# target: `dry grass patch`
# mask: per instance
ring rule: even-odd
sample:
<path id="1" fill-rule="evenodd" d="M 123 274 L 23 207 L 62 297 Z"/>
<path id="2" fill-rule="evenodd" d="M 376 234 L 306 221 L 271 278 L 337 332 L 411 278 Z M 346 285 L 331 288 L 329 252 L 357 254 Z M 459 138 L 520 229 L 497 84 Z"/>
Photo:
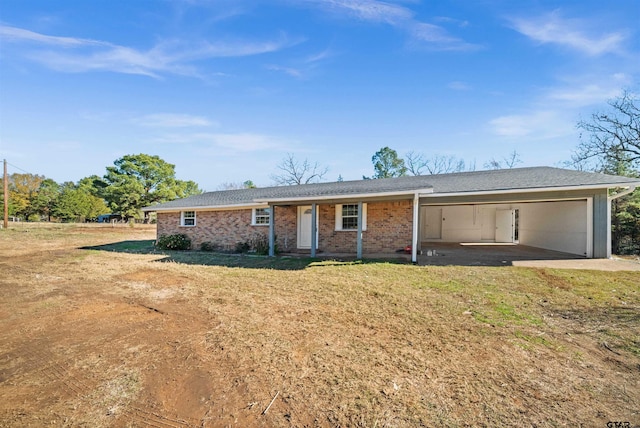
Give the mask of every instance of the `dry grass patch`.
<path id="1" fill-rule="evenodd" d="M 637 273 L 576 271 L 503 267 L 422 267 L 384 263 L 350 263 L 223 256 L 201 253 L 157 253 L 145 243 L 153 238 L 153 230 L 93 228 L 90 233 L 80 228 L 43 229 L 36 231 L 0 231 L 0 251 L 8 256 L 0 262 L 4 274 L 0 280 L 0 426 L 22 426 L 52 424 L 108 426 L 381 426 L 606 426 L 607 421 L 640 421 L 639 291 Z"/>

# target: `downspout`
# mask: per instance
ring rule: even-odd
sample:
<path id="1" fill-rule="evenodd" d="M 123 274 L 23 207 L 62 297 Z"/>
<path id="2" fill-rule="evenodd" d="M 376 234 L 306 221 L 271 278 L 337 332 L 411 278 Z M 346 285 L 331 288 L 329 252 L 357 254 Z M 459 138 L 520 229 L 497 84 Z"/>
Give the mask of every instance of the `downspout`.
<path id="1" fill-rule="evenodd" d="M 358 217 L 357 224 L 358 222 L 357 231 L 357 259 L 362 259 L 363 257 L 363 213 L 362 214 L 363 207 L 363 203 L 361 200 L 358 204 Z"/>
<path id="2" fill-rule="evenodd" d="M 418 240 L 419 210 L 419 195 L 417 192 L 414 194 L 413 207 L 413 216 L 412 239 L 412 263 L 417 263 Z"/>
<path id="3" fill-rule="evenodd" d="M 317 219 L 317 204 L 313 202 L 311 212 L 311 248 L 310 255 L 312 258 L 316 258 L 317 240 L 317 229 L 316 225 Z"/>

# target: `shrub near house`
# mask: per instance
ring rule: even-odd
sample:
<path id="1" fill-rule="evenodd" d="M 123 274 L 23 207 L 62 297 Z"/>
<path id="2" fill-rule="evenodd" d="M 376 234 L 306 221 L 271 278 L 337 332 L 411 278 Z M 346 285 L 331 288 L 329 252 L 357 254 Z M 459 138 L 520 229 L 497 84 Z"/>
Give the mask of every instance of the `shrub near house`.
<path id="1" fill-rule="evenodd" d="M 187 250 L 191 249 L 191 241 L 187 235 L 183 234 L 176 234 L 174 235 L 163 235 L 158 238 L 157 243 L 158 248 L 166 250 Z"/>

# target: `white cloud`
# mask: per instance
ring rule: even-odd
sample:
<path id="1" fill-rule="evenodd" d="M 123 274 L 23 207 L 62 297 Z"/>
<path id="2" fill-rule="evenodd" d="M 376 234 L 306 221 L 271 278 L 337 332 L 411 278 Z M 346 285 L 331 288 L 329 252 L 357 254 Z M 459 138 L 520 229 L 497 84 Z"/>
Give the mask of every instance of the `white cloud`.
<path id="1" fill-rule="evenodd" d="M 503 116 L 493 119 L 489 122 L 492 127 L 495 134 L 502 136 L 518 137 L 527 135 L 531 133 L 532 129 L 528 126 L 528 122 L 525 116 L 519 115 L 510 115 L 508 116 Z"/>
<path id="2" fill-rule="evenodd" d="M 218 124 L 209 120 L 209 119 L 199 116 L 195 116 L 184 114 L 175 114 L 162 113 L 158 114 L 152 114 L 133 119 L 133 122 L 142 126 L 149 127 L 161 127 L 159 128 L 167 127 L 171 128 L 178 127 L 200 127 L 217 126 Z"/>
<path id="3" fill-rule="evenodd" d="M 328 48 L 320 52 L 307 56 L 301 59 L 289 61 L 295 64 L 291 66 L 274 64 L 267 64 L 265 67 L 269 70 L 283 73 L 297 79 L 303 79 L 308 77 L 314 69 L 318 68 L 323 62 L 334 55 L 332 51 Z"/>
<path id="4" fill-rule="evenodd" d="M 186 59 L 198 59 L 228 57 L 242 57 L 274 52 L 301 42 L 301 40 L 290 40 L 282 33 L 276 40 L 255 42 L 237 41 L 226 41 L 213 43 L 209 42 L 203 42 L 195 45 L 182 43 L 172 43 L 173 47 L 170 51 L 175 53 L 182 52 L 181 58 Z"/>
<path id="5" fill-rule="evenodd" d="M 441 22 L 453 24 L 459 27 L 467 27 L 470 23 L 466 20 L 461 20 L 449 17 L 439 16 L 440 17 L 436 17 L 433 19 L 437 22 Z"/>
<path id="6" fill-rule="evenodd" d="M 276 40 L 255 42 L 237 41 L 202 42 L 162 41 L 146 51 L 129 47 L 116 45 L 108 42 L 77 38 L 50 36 L 14 27 L 0 26 L 0 40 L 16 44 L 36 45 L 31 49 L 21 49 L 21 54 L 54 70 L 68 72 L 107 71 L 156 77 L 166 73 L 193 76 L 199 75 L 197 69 L 191 62 L 212 58 L 250 56 L 278 51 L 299 42 L 290 40 L 282 34 Z"/>
<path id="7" fill-rule="evenodd" d="M 311 55 L 305 59 L 306 64 L 307 63 L 315 63 L 321 61 L 322 61 L 333 56 L 333 52 L 329 49 L 326 49 L 321 52 L 313 55 Z"/>
<path id="8" fill-rule="evenodd" d="M 298 69 L 290 67 L 287 67 L 275 65 L 271 64 L 266 66 L 267 69 L 273 71 L 281 72 L 293 77 L 298 78 L 302 78 L 303 72 Z"/>
<path id="9" fill-rule="evenodd" d="M 361 20 L 386 23 L 396 25 L 413 18 L 413 13 L 407 8 L 389 3 L 375 0 L 305 0 L 309 3 L 313 3 L 327 10 L 339 13 L 344 13 Z"/>
<path id="10" fill-rule="evenodd" d="M 269 150 L 283 147 L 283 143 L 272 137 L 264 135 L 248 133 L 240 133 L 238 134 L 218 134 L 212 135 L 212 142 L 219 147 L 242 152 L 249 152 Z"/>
<path id="11" fill-rule="evenodd" d="M 555 111 L 546 110 L 544 111 L 537 111 L 527 114 L 501 116 L 491 120 L 489 124 L 494 134 L 503 137 L 539 140 L 559 137 L 572 134 L 575 130 L 574 124 L 560 113 Z"/>
<path id="12" fill-rule="evenodd" d="M 467 83 L 459 81 L 452 81 L 446 86 L 450 89 L 459 91 L 463 91 L 470 90 L 471 88 Z"/>
<path id="13" fill-rule="evenodd" d="M 431 24 L 419 22 L 415 22 L 408 27 L 414 39 L 421 42 L 426 42 L 431 47 L 438 50 L 449 51 L 466 51 L 477 50 L 481 48 L 480 45 L 469 43 L 459 38 L 451 36 L 443 27 Z"/>
<path id="14" fill-rule="evenodd" d="M 251 133 L 175 133 L 173 134 L 166 134 L 153 139 L 153 143 L 178 144 L 189 144 L 199 146 L 203 148 L 210 148 L 218 151 L 224 150 L 226 154 L 231 154 L 278 150 L 286 150 L 288 144 L 283 140 L 273 136 Z"/>
<path id="15" fill-rule="evenodd" d="M 603 103 L 604 102 L 615 97 L 620 94 L 620 85 L 612 85 L 604 86 L 597 84 L 586 84 L 586 85 L 575 87 L 567 87 L 550 91 L 547 96 L 551 100 L 563 102 L 574 107 L 580 107 Z"/>
<path id="16" fill-rule="evenodd" d="M 621 53 L 622 45 L 628 36 L 624 32 L 620 31 L 609 32 L 604 34 L 594 34 L 589 31 L 587 22 L 576 19 L 568 19 L 561 17 L 558 10 L 543 16 L 534 18 L 511 18 L 511 25 L 517 31 L 537 42 L 555 44 L 568 47 L 591 56 L 596 56 L 608 53 Z"/>
<path id="17" fill-rule="evenodd" d="M 64 47 L 72 47 L 92 45 L 95 46 L 109 46 L 108 43 L 87 39 L 68 37 L 50 36 L 15 27 L 0 25 L 0 39 L 17 42 L 18 41 L 29 41 L 42 44 Z"/>
<path id="18" fill-rule="evenodd" d="M 413 40 L 428 45 L 431 49 L 444 50 L 476 50 L 480 47 L 453 36 L 443 27 L 438 25 L 422 22 L 415 19 L 415 13 L 409 8 L 388 2 L 376 0 L 305 0 L 306 4 L 311 4 L 341 16 L 345 16 L 364 21 L 387 24 L 406 32 L 411 36 Z M 460 27 L 467 26 L 465 21 L 463 25 L 457 20 L 440 17 L 434 18 L 440 22 L 452 23 Z"/>
<path id="19" fill-rule="evenodd" d="M 557 139 L 561 141 L 577 141 L 577 135 L 576 124 L 582 115 L 595 111 L 600 107 L 605 106 L 607 101 L 620 95 L 622 88 L 632 80 L 630 75 L 621 73 L 599 75 L 595 74 L 564 76 L 556 86 L 542 89 L 536 98 L 528 107 L 524 107 L 524 113 L 503 115 L 490 120 L 488 124 L 490 131 L 495 135 L 500 137 L 523 141 L 536 141 Z"/>
<path id="20" fill-rule="evenodd" d="M 441 27 L 436 25 L 425 23 L 415 23 L 413 26 L 412 32 L 415 37 L 420 40 L 437 43 L 443 43 L 447 44 L 458 40 L 448 35 L 448 33 Z"/>

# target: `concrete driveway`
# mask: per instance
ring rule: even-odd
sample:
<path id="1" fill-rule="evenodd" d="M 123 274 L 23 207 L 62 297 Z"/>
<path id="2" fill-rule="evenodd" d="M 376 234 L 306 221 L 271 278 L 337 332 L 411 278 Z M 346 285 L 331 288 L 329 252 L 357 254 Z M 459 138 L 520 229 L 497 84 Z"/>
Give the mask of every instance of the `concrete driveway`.
<path id="1" fill-rule="evenodd" d="M 640 261 L 616 258 L 608 259 L 591 259 L 571 254 L 514 244 L 497 244 L 459 243 L 430 243 L 422 243 L 422 255 L 418 255 L 418 264 L 444 266 L 450 265 L 467 266 L 513 266 L 536 267 L 567 269 L 584 269 L 614 271 L 622 270 L 635 271 L 640 271 Z"/>

